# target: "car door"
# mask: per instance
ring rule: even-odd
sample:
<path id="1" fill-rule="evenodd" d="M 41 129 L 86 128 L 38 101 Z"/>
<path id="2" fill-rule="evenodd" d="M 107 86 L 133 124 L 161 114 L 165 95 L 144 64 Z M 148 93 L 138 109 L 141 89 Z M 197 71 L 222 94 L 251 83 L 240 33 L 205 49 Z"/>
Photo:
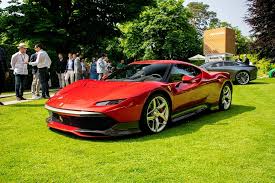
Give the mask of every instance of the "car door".
<path id="1" fill-rule="evenodd" d="M 237 67 L 235 63 L 230 61 L 225 61 L 224 64 L 223 68 L 223 72 L 227 72 L 230 73 L 231 76 L 233 76 L 236 71 Z"/>
<path id="2" fill-rule="evenodd" d="M 202 76 L 202 71 L 194 66 L 182 64 L 178 64 L 173 66 L 171 71 L 170 73 L 169 82 L 171 83 L 173 91 L 174 99 L 173 108 L 176 113 L 184 110 L 190 108 L 197 106 L 203 103 L 204 103 L 204 101 L 207 97 L 208 93 L 204 92 L 203 89 L 204 86 Z M 190 82 L 183 82 L 182 79 L 183 76 L 188 76 L 193 78 Z"/>

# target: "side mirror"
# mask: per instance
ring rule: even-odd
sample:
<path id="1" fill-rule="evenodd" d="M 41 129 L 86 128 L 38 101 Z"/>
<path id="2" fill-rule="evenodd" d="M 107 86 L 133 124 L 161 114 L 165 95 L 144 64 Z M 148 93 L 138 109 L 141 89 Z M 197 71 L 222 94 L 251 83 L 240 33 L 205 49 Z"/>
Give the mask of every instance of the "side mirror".
<path id="1" fill-rule="evenodd" d="M 182 82 L 189 83 L 191 83 L 193 78 L 189 76 L 185 75 L 182 77 Z"/>

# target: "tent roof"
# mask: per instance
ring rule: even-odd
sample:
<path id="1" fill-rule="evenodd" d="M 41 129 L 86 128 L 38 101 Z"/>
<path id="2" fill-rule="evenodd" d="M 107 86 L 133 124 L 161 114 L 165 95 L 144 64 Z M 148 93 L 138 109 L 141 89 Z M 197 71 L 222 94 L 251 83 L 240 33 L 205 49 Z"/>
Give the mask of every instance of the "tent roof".
<path id="1" fill-rule="evenodd" d="M 198 54 L 194 56 L 189 58 L 189 60 L 205 60 L 205 57 L 202 55 Z"/>

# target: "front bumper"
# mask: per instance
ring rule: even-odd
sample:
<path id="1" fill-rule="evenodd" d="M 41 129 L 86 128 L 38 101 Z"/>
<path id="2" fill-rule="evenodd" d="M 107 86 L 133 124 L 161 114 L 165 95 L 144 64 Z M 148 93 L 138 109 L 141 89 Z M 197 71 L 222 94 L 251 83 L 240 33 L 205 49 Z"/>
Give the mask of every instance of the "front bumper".
<path id="1" fill-rule="evenodd" d="M 96 112 L 68 110 L 55 108 L 45 105 L 45 108 L 50 112 L 50 117 L 46 120 L 49 127 L 58 130 L 75 134 L 75 135 L 83 137 L 93 137 L 116 136 L 122 136 L 137 133 L 141 132 L 140 131 L 138 122 L 134 122 L 122 123 L 118 122 L 111 118 L 101 113 Z"/>

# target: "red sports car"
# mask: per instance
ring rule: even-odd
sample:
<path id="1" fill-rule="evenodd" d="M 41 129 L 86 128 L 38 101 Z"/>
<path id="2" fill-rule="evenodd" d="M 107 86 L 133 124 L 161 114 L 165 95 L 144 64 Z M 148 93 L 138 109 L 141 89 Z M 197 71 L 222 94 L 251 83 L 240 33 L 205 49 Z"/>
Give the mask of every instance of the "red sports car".
<path id="1" fill-rule="evenodd" d="M 208 72 L 191 64 L 182 61 L 166 60 L 150 60 L 148 61 L 140 61 L 132 63 L 123 69 L 113 73 L 109 77 L 102 81 L 86 80 L 82 80 L 75 82 L 56 93 L 46 104 L 45 107 L 50 113 L 50 117 L 47 119 L 48 127 L 59 130 L 72 133 L 82 137 L 109 136 L 119 136 L 128 134 L 141 132 L 150 133 L 157 133 L 163 131 L 168 123 L 172 123 L 207 109 L 216 110 L 226 110 L 230 108 L 232 99 L 232 85 L 229 73 L 215 72 Z"/>

